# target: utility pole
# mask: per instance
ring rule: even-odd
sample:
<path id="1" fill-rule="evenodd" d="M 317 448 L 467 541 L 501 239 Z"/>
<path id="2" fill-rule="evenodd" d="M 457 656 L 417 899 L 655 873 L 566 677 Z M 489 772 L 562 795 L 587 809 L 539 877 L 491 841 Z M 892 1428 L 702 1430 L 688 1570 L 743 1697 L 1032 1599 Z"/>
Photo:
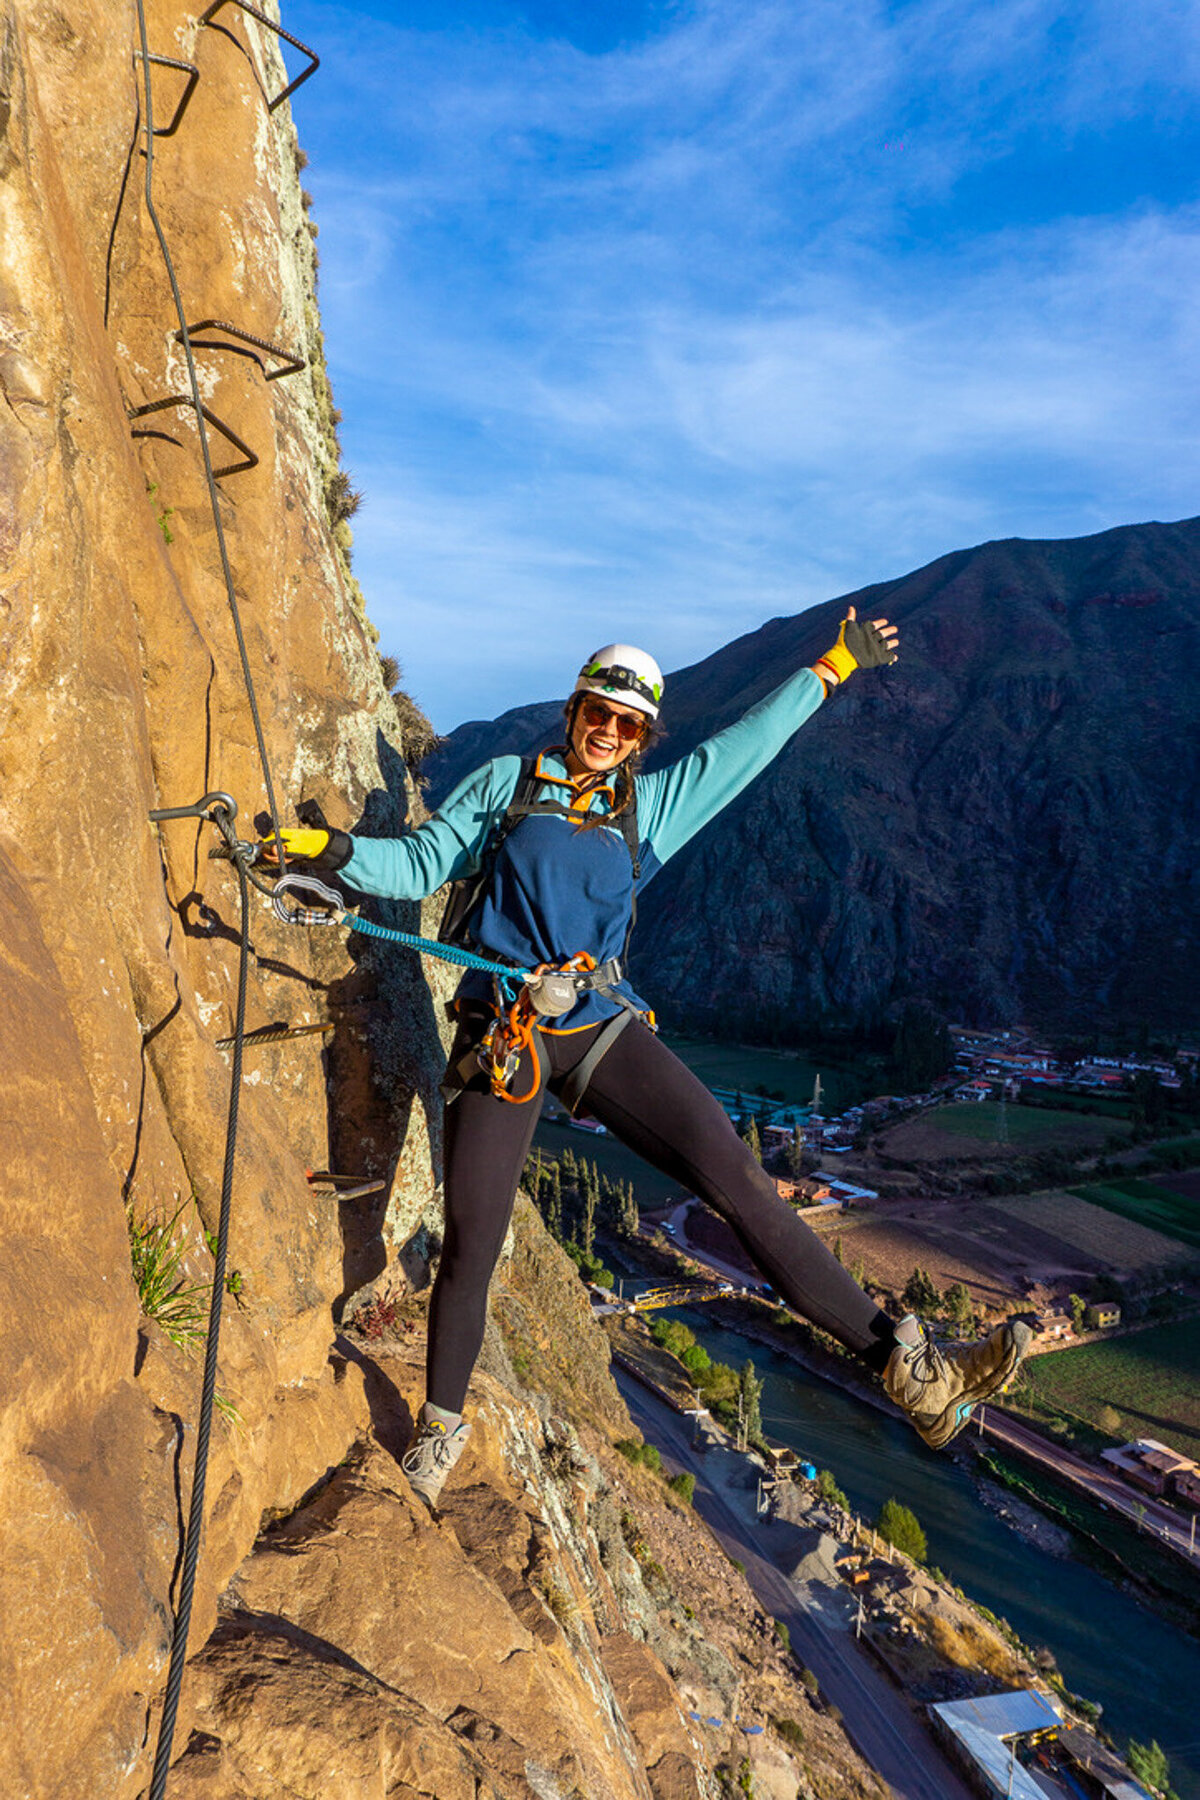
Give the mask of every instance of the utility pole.
<path id="1" fill-rule="evenodd" d="M 1009 1757 L 1008 1782 L 1006 1800 L 1012 1799 L 1015 1763 L 1015 1739 L 1009 1742 Z"/>
<path id="2" fill-rule="evenodd" d="M 1194 1511 L 1191 1520 L 1189 1551 L 1190 1556 L 1195 1556 L 1196 1514 Z"/>
<path id="3" fill-rule="evenodd" d="M 855 1635 L 857 1640 L 861 1639 L 863 1621 L 864 1617 L 864 1595 L 860 1587 L 858 1598 L 858 1606 Z"/>

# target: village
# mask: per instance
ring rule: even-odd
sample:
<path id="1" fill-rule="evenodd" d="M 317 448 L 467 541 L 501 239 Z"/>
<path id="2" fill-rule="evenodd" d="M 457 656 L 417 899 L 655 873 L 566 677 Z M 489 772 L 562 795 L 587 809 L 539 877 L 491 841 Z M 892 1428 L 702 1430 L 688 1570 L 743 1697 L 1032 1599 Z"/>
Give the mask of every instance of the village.
<path id="1" fill-rule="evenodd" d="M 995 1149 L 1009 1150 L 1006 1113 L 1033 1090 L 1036 1104 L 1056 1091 L 1065 1097 L 1127 1094 L 1137 1081 L 1175 1096 L 1197 1080 L 1200 1045 L 1180 1043 L 1171 1054 L 1089 1055 L 1066 1062 L 1022 1028 L 991 1031 L 950 1026 L 954 1065 L 919 1094 L 884 1094 L 826 1115 L 819 1075 L 809 1105 L 713 1084 L 714 1095 L 768 1172 L 779 1194 L 832 1242 L 861 1280 L 930 1317 L 933 1330 L 962 1336 L 1023 1305 L 1039 1320 L 1033 1356 L 1094 1344 L 1145 1328 L 1147 1321 L 1200 1308 L 1200 1258 L 1132 1219 L 1117 1220 L 1069 1192 L 1016 1198 L 936 1197 L 903 1164 L 901 1131 L 945 1108 L 991 1105 L 999 1119 Z M 1181 1509 L 1189 1552 L 1194 1550 L 1200 1495 L 1200 1461 L 1158 1435 L 1138 1434 L 1118 1443 L 1055 1443 L 1055 1451 L 1083 1450 L 1088 1462 L 1101 1463 L 1129 1489 L 1131 1517 L 1144 1495 L 1163 1506 L 1165 1540 L 1179 1539 L 1166 1510 Z M 682 1194 L 654 1220 L 675 1248 L 750 1292 L 773 1297 L 724 1225 L 691 1197 Z M 1120 1428 L 1116 1409 L 1101 1409 L 1103 1426 Z M 602 1136 L 595 1120 L 568 1121 Z M 1098 1158 L 1079 1158 L 1082 1175 Z M 979 1150 L 970 1138 L 959 1149 Z"/>

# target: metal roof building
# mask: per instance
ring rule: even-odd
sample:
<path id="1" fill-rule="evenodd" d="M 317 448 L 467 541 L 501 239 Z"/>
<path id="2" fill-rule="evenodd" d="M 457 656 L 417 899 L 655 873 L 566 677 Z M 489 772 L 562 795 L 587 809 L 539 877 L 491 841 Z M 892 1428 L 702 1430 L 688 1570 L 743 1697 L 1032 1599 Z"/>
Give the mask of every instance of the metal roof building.
<path id="1" fill-rule="evenodd" d="M 1098 1784 L 1106 1800 L 1152 1800 L 1147 1789 L 1135 1779 L 1127 1766 L 1091 1733 L 1080 1727 L 1069 1727 L 1060 1732 L 1060 1742 L 1078 1766 L 1086 1770 L 1094 1782 Z"/>
<path id="2" fill-rule="evenodd" d="M 1046 1791 L 1012 1754 L 1007 1741 L 1060 1727 L 1060 1714 L 1047 1696 L 1034 1690 L 1023 1690 L 955 1702 L 936 1704 L 929 1709 L 939 1727 L 954 1740 L 961 1757 L 969 1763 L 983 1791 L 1014 1800 L 1046 1800 Z"/>

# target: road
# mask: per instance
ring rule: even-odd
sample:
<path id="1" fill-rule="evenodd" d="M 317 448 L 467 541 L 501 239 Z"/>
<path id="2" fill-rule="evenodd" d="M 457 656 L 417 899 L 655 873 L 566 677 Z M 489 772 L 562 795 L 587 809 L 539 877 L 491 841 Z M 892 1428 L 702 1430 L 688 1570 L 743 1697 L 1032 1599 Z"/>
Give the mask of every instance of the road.
<path id="1" fill-rule="evenodd" d="M 685 1469 L 696 1475 L 695 1506 L 729 1554 L 745 1564 L 747 1579 L 764 1610 L 787 1625 L 794 1654 L 817 1675 L 822 1694 L 840 1709 L 847 1734 L 860 1754 L 888 1783 L 896 1800 L 974 1800 L 971 1792 L 886 1678 L 856 1647 L 844 1621 L 829 1616 L 826 1607 L 806 1585 L 789 1581 L 762 1551 L 761 1527 L 744 1518 L 709 1479 L 705 1458 L 689 1445 L 688 1426 L 626 1371 L 615 1370 L 619 1388 L 643 1435 L 658 1445 L 673 1472 Z"/>
<path id="2" fill-rule="evenodd" d="M 1090 1497 L 1127 1517 L 1139 1528 L 1196 1563 L 1200 1561 L 1200 1543 L 1190 1550 L 1192 1533 L 1175 1512 L 1148 1496 L 1140 1499 L 1119 1476 L 1056 1445 L 1052 1445 L 1034 1431 L 990 1407 L 984 1410 L 980 1428 L 998 1443 L 1013 1450 L 1088 1493 Z"/>

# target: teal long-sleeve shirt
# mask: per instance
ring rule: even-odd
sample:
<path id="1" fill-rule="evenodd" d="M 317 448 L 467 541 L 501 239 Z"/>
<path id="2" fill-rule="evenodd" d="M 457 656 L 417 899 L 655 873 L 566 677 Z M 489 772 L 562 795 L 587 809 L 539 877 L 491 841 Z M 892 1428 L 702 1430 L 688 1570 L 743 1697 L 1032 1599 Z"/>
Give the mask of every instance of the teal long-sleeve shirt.
<path id="1" fill-rule="evenodd" d="M 825 691 L 819 676 L 807 668 L 796 672 L 738 720 L 671 765 L 635 778 L 642 870 L 642 884 L 772 762 L 796 731 L 818 709 Z M 446 883 L 476 874 L 493 828 L 503 817 L 520 779 L 521 758 L 503 755 L 488 762 L 461 781 L 431 819 L 400 839 L 354 839 L 352 855 L 340 873 L 345 882 L 366 895 L 421 900 Z M 553 757 L 544 765 L 565 777 L 566 769 Z M 589 944 L 577 942 L 556 952 L 568 956 Z M 617 837 L 615 829 L 586 836 Z M 607 805 L 602 792 L 596 803 Z"/>

